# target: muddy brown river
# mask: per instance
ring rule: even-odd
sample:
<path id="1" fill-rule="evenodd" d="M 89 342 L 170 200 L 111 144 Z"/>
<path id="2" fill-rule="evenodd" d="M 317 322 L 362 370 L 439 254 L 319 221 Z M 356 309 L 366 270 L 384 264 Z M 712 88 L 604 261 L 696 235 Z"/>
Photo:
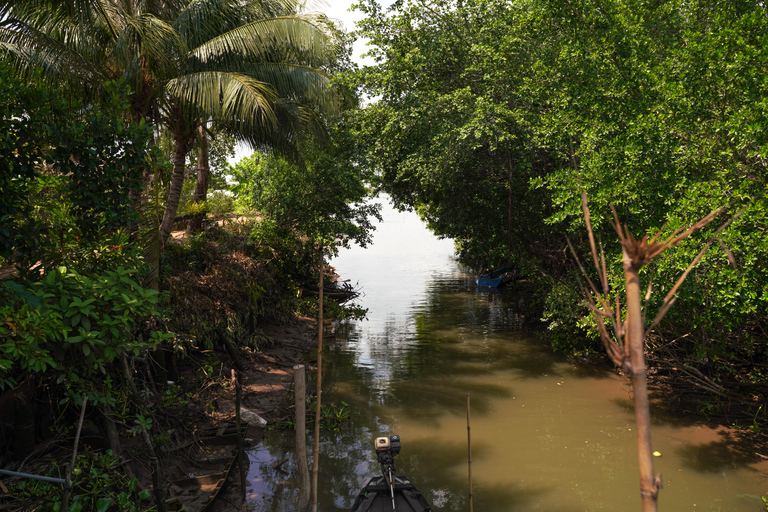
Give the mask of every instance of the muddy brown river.
<path id="1" fill-rule="evenodd" d="M 359 302 L 369 310 L 367 319 L 336 326 L 336 339 L 326 342 L 323 382 L 334 383 L 323 400 L 348 404 L 349 417 L 338 430 L 321 433 L 319 511 L 347 511 L 361 486 L 379 470 L 373 451 L 373 438 L 383 435 L 400 434 L 403 448 L 396 460 L 398 471 L 408 476 L 438 511 L 468 511 L 466 395 L 471 394 L 474 510 L 485 512 L 609 512 L 641 510 L 633 411 L 628 382 L 609 369 L 570 363 L 546 348 L 546 331 L 526 328 L 527 303 L 510 292 L 495 294 L 477 290 L 473 278 L 454 261 L 452 241 L 433 238 L 415 214 L 397 212 L 385 205 L 383 218 L 371 247 L 346 251 L 331 262 L 342 276 L 360 284 L 364 295 Z M 757 512 L 766 509 L 762 496 L 768 494 L 768 463 L 753 463 L 755 448 L 743 442 L 732 430 L 712 428 L 683 411 L 653 410 L 653 448 L 661 454 L 655 460 L 656 471 L 663 474 L 664 487 L 659 496 L 659 510 L 679 512 Z M 297 500 L 293 432 L 274 430 L 250 456 L 248 509 L 258 511 L 293 511 Z M 276 468 L 272 466 L 286 457 L 290 460 Z"/>

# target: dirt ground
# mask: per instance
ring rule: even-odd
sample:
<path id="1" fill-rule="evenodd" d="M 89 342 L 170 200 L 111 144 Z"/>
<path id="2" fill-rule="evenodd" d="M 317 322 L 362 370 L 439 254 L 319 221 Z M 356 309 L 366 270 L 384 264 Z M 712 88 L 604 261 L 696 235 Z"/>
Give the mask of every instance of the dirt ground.
<path id="1" fill-rule="evenodd" d="M 254 412 L 268 421 L 280 420 L 284 413 L 286 393 L 293 381 L 293 366 L 303 364 L 310 370 L 310 363 L 315 363 L 315 357 L 310 357 L 316 349 L 317 340 L 315 319 L 300 317 L 290 324 L 278 326 L 274 325 L 260 327 L 265 334 L 274 341 L 274 347 L 260 351 L 244 351 L 240 354 L 243 358 L 240 362 L 243 368 L 240 372 L 242 391 L 242 401 L 241 406 Z M 230 387 L 223 389 L 217 398 L 218 406 L 213 416 L 217 421 L 234 420 L 235 414 L 234 389 Z"/>

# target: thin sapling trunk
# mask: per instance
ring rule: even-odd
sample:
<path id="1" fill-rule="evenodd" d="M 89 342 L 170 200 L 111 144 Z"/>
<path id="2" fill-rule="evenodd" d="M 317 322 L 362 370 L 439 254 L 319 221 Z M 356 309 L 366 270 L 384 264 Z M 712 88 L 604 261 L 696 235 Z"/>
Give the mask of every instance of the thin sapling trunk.
<path id="1" fill-rule="evenodd" d="M 588 284 L 588 288 L 584 290 L 587 300 L 586 304 L 592 312 L 604 346 L 612 361 L 631 375 L 633 388 L 643 512 L 656 512 L 658 493 L 662 486 L 661 475 L 654 477 L 653 454 L 651 439 L 651 427 L 644 348 L 645 337 L 649 331 L 655 327 L 675 300 L 675 293 L 692 268 L 698 263 L 712 242 L 707 243 L 680 277 L 665 298 L 659 312 L 647 330 L 644 324 L 642 293 L 640 286 L 640 269 L 667 249 L 677 244 L 694 232 L 704 227 L 726 208 L 717 209 L 686 230 L 677 230 L 664 240 L 658 241 L 661 231 L 649 240 L 647 235 L 638 240 L 620 222 L 614 209 L 613 226 L 618 236 L 622 250 L 626 292 L 626 316 L 622 315 L 619 297 L 611 298 L 605 255 L 601 246 L 599 254 L 592 229 L 586 194 L 582 192 L 582 205 L 593 261 L 599 280 L 599 285 L 595 285 L 578 259 L 572 244 L 568 243 Z M 741 213 L 737 213 L 716 231 L 716 237 Z"/>

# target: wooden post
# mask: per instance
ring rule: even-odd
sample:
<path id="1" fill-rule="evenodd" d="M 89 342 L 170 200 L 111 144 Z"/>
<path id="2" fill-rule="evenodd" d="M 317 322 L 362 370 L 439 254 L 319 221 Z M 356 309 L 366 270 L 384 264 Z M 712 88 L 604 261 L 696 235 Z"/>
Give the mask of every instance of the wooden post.
<path id="1" fill-rule="evenodd" d="M 299 495 L 298 512 L 305 512 L 309 506 L 311 491 L 310 479 L 308 467 L 306 448 L 306 384 L 305 369 L 304 365 L 297 365 L 293 367 L 295 387 L 296 440 L 297 463 L 299 475 Z"/>
<path id="2" fill-rule="evenodd" d="M 467 426 L 468 448 L 468 471 L 469 493 L 469 502 L 470 512 L 473 512 L 473 492 L 472 488 L 471 449 L 471 435 L 470 431 L 471 429 L 470 406 L 470 395 L 471 394 L 467 393 Z"/>
<path id="3" fill-rule="evenodd" d="M 323 300 L 324 278 L 324 261 L 322 247 L 320 252 L 319 303 L 318 326 L 317 374 L 316 409 L 314 431 L 314 442 L 312 499 L 312 512 L 317 512 L 318 500 L 318 482 L 319 460 L 319 444 L 320 432 L 321 410 L 322 359 L 323 323 Z"/>

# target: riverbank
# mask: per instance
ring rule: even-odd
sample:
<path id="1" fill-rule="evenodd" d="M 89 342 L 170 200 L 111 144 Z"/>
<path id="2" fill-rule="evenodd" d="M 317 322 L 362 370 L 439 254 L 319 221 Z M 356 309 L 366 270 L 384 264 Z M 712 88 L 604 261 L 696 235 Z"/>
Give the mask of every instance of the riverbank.
<path id="1" fill-rule="evenodd" d="M 333 262 L 352 279 L 364 281 L 371 313 L 367 322 L 347 326 L 346 342 L 327 346 L 329 381 L 337 383 L 339 398 L 351 404 L 349 424 L 331 436 L 334 447 L 321 445 L 321 499 L 331 511 L 337 499 L 354 496 L 369 469 L 348 462 L 371 460 L 370 433 L 393 427 L 409 441 L 403 466 L 427 488 L 441 489 L 460 500 L 462 482 L 438 456 L 444 451 L 424 439 L 439 437 L 442 446 L 461 446 L 465 425 L 450 425 L 470 390 L 477 417 L 478 446 L 508 431 L 510 452 L 497 460 L 488 453 L 483 465 L 495 475 L 510 473 L 510 461 L 526 472 L 509 476 L 505 485 L 519 487 L 532 472 L 543 478 L 566 460 L 579 469 L 586 463 L 618 475 L 635 463 L 634 446 L 623 409 L 629 410 L 627 382 L 611 369 L 593 361 L 571 366 L 553 357 L 544 339 L 524 326 L 535 289 L 522 297 L 476 293 L 473 276 L 454 268 L 448 247 L 403 266 L 402 261 L 412 255 L 416 243 L 379 244 L 386 258 L 369 249 L 356 261 Z M 273 423 L 287 418 L 293 365 L 304 362 L 313 365 L 317 326 L 310 312 L 317 298 L 300 299 L 300 280 L 289 279 L 269 265 L 283 265 L 281 260 L 263 258 L 245 243 L 244 229 L 233 227 L 225 238 L 217 231 L 173 244 L 163 265 L 163 280 L 168 316 L 159 327 L 177 334 L 161 376 L 159 365 L 131 361 L 132 375 L 141 393 L 120 399 L 114 416 L 123 453 L 113 460 L 106 457 L 109 441 L 98 406 L 89 405 L 77 468 L 86 476 L 93 470 L 114 475 L 126 470 L 126 477 L 111 476 L 109 482 L 81 477 L 76 484 L 80 496 L 113 496 L 115 500 L 131 485 L 130 474 L 138 477 L 133 511 L 153 507 L 153 497 L 139 493 L 152 490 L 150 454 L 138 428 L 145 425 L 158 456 L 165 496 L 179 505 L 182 497 L 200 504 L 202 497 L 167 480 L 176 463 L 194 460 L 188 449 L 198 444 L 206 431 L 216 434 L 235 419 L 232 367 L 239 366 L 243 392 L 243 406 Z M 700 421 L 680 417 L 680 403 L 669 398 L 680 391 L 679 382 L 658 388 L 659 405 L 670 414 L 660 415 L 659 448 L 677 476 L 681 467 L 744 467 L 765 471 L 754 463 L 763 452 L 733 430 L 703 428 Z M 22 469 L 42 472 L 67 466 L 75 431 L 77 407 L 67 409 L 50 450 L 28 460 Z M 258 474 L 265 479 L 272 475 L 283 489 L 293 461 L 291 435 L 269 437 L 257 450 L 273 450 L 274 437 L 285 437 L 287 445 Z M 239 510 L 243 498 L 236 465 L 212 510 Z M 0 504 L 28 503 L 17 508 L 50 508 L 41 491 L 29 499 L 13 487 Z M 407 232 L 401 221 L 383 225 L 399 242 Z M 249 427 L 248 446 L 259 446 L 264 430 Z M 694 465 L 678 462 L 672 451 L 685 449 Z M 532 425 L 546 427 L 547 436 L 532 433 Z M 235 443 L 219 446 L 231 459 Z M 275 496 L 290 508 L 292 496 Z M 545 465 L 539 462 L 554 452 L 557 458 Z M 711 463 L 705 454 L 715 451 L 720 458 Z M 346 474 L 342 487 L 330 477 Z M 633 489 L 637 483 L 630 479 L 620 487 Z M 381 268 L 397 269 L 381 279 Z M 559 490 L 564 499 L 576 499 L 565 490 Z M 610 452 L 611 462 L 597 456 Z M 341 446 L 346 456 L 334 458 Z M 365 370 L 376 367 L 375 379 Z M 118 380 L 123 370 L 110 372 Z M 572 403 L 581 405 L 563 412 Z"/>
<path id="2" fill-rule="evenodd" d="M 311 285 L 308 260 L 283 255 L 275 248 L 252 244 L 249 237 L 255 219 L 236 219 L 195 237 L 177 236 L 165 253 L 167 274 L 162 286 L 167 291 L 172 331 L 196 337 L 196 349 L 183 351 L 183 357 L 177 358 L 179 382 L 188 383 L 199 392 L 185 394 L 188 404 L 203 421 L 197 430 L 220 429 L 235 423 L 236 414 L 235 369 L 241 385 L 241 409 L 246 449 L 258 447 L 268 426 L 285 419 L 291 412 L 288 395 L 293 385 L 293 366 L 304 363 L 309 374 L 316 359 L 312 355 L 317 343 L 317 319 L 312 317 L 317 301 L 302 299 L 302 290 Z M 238 466 L 233 465 L 219 496 L 206 510 L 220 511 L 241 510 L 244 505 Z M 171 487 L 165 490 L 171 500 L 180 493 Z M 178 501 L 192 510 L 205 502 L 187 503 Z M 224 450 L 235 454 L 236 443 L 230 442 Z M 255 414 L 245 422 L 246 411 Z M 247 473 L 248 457 L 244 455 Z"/>
<path id="3" fill-rule="evenodd" d="M 310 269 L 315 258 L 296 250 L 300 245 L 291 246 L 287 257 L 265 243 L 251 240 L 252 221 L 216 226 L 192 237 L 174 237 L 160 258 L 160 314 L 135 326 L 129 339 L 145 339 L 153 331 L 165 333 L 164 341 L 110 360 L 93 379 L 80 385 L 90 399 L 85 407 L 81 407 L 77 396 L 46 373 L 13 375 L 19 384 L 1 394 L 0 427 L 0 467 L 7 470 L 62 479 L 69 467 L 74 445 L 78 445 L 69 505 L 84 510 L 100 510 L 112 507 L 135 511 L 154 508 L 161 501 L 193 511 L 210 504 L 208 497 L 219 490 L 232 465 L 238 442 L 234 432 L 235 392 L 233 368 L 238 370 L 242 389 L 242 407 L 271 422 L 284 417 L 286 395 L 292 383 L 293 365 L 312 361 L 311 353 L 316 343 L 316 320 L 311 318 L 318 299 L 303 299 L 301 291 L 313 280 Z M 60 484 L 11 477 L 0 481 L 0 508 L 12 510 L 54 510 L 64 504 Z M 257 427 L 247 427 L 246 445 L 258 445 L 263 431 Z M 222 497 L 220 506 L 225 510 L 235 501 Z M 79 420 L 83 423 L 80 438 L 75 441 Z M 23 433 L 28 450 L 19 451 Z"/>

